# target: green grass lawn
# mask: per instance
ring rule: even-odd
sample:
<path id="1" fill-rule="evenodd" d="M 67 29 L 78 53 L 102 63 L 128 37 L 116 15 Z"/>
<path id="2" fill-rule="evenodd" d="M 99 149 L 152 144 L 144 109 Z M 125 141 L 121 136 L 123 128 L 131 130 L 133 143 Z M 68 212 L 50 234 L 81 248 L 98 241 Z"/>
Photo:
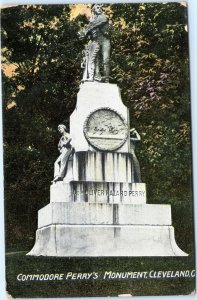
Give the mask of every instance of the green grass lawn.
<path id="1" fill-rule="evenodd" d="M 7 253 L 6 258 L 6 269 L 7 291 L 14 297 L 62 297 L 95 296 L 117 296 L 120 294 L 130 294 L 134 296 L 141 295 L 187 295 L 191 293 L 195 290 L 195 278 L 181 278 L 149 279 L 122 279 L 104 280 L 103 275 L 105 271 L 122 272 L 139 272 L 155 270 L 160 271 L 194 270 L 194 256 L 182 257 L 104 257 L 94 258 L 40 257 L 25 256 L 25 251 L 16 253 Z M 73 280 L 51 281 L 17 281 L 17 274 L 44 274 L 61 273 L 65 274 L 69 272 L 78 272 L 83 273 L 98 272 L 98 279 L 86 280 Z"/>

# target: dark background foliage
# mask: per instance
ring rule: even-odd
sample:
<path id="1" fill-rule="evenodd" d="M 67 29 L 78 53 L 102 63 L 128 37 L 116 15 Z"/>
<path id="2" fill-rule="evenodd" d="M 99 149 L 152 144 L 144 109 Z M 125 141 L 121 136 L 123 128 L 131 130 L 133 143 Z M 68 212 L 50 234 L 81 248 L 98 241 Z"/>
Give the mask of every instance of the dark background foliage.
<path id="1" fill-rule="evenodd" d="M 49 202 L 49 188 L 53 175 L 53 164 L 58 154 L 57 147 L 58 138 L 57 125 L 63 122 L 69 125 L 69 117 L 75 106 L 82 74 L 80 66 L 84 44 L 78 37 L 78 31 L 88 21 L 85 15 L 80 15 L 74 19 L 70 19 L 71 7 L 67 5 L 28 5 L 2 9 L 2 55 L 4 64 L 12 64 L 16 69 L 10 78 L 3 73 L 4 165 L 5 181 L 6 229 L 7 251 L 17 250 L 30 250 L 34 243 L 38 210 Z M 112 24 L 110 29 L 112 46 L 111 65 L 111 83 L 116 83 L 120 87 L 123 102 L 130 110 L 131 126 L 136 128 L 142 137 L 142 141 L 138 146 L 136 151 L 141 167 L 143 182 L 147 183 L 148 203 L 171 204 L 177 243 L 187 253 L 193 252 L 193 206 L 192 197 L 190 108 L 188 54 L 187 11 L 181 3 L 148 4 L 116 4 L 104 6 Z"/>

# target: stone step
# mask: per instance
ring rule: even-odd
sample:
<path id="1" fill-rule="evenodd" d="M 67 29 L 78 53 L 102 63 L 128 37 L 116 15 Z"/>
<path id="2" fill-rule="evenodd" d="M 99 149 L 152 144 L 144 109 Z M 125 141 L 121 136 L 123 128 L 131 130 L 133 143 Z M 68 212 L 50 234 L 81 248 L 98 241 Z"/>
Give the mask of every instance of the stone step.
<path id="1" fill-rule="evenodd" d="M 145 204 L 140 204 L 136 205 L 128 204 L 114 204 L 92 203 L 78 203 L 66 202 L 62 203 L 58 202 L 49 204 L 43 208 L 39 210 L 38 215 L 38 229 L 52 224 L 59 224 L 96 225 L 100 224 L 111 225 L 117 224 L 122 225 L 171 225 L 171 205 Z"/>

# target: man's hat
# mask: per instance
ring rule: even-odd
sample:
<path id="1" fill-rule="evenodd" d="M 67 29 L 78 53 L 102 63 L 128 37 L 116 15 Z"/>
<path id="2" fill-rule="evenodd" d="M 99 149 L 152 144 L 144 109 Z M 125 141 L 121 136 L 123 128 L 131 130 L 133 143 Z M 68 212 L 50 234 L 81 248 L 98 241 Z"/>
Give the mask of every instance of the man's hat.
<path id="1" fill-rule="evenodd" d="M 93 10 L 94 6 L 100 5 L 99 6 L 103 7 L 103 4 L 95 3 L 91 5 L 91 12 Z"/>

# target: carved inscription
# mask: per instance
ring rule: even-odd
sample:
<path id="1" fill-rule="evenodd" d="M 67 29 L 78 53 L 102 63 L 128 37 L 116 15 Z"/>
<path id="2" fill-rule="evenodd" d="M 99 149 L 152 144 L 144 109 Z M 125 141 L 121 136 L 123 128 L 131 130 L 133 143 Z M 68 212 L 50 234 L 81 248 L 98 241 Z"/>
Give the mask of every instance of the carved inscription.
<path id="1" fill-rule="evenodd" d="M 96 148 L 100 150 L 115 150 L 121 147 L 125 142 L 127 138 L 128 134 L 128 129 L 125 121 L 122 116 L 115 111 L 109 108 L 100 108 L 89 115 L 85 122 L 84 127 L 84 133 L 86 138 L 91 145 Z"/>

